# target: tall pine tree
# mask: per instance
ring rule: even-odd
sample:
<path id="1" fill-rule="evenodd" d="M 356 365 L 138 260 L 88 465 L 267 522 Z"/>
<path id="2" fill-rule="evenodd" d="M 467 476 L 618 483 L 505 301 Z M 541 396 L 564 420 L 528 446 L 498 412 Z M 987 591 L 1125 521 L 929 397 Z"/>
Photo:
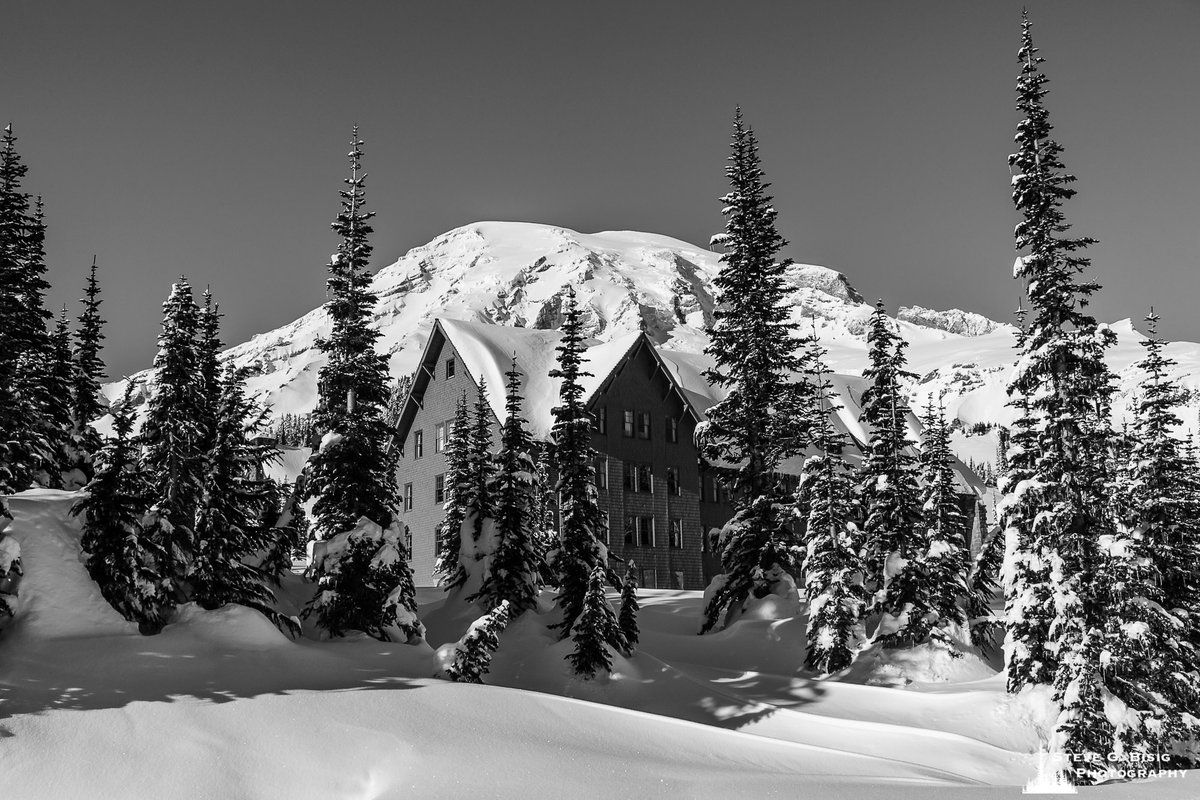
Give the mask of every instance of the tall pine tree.
<path id="1" fill-rule="evenodd" d="M 318 348 L 328 357 L 318 376 L 319 401 L 312 422 L 323 438 L 308 464 L 305 492 L 315 498 L 313 527 L 319 540 L 353 529 L 363 517 L 385 531 L 392 531 L 398 498 L 395 476 L 399 460 L 385 416 L 388 400 L 387 357 L 376 352 L 379 331 L 372 323 L 377 297 L 371 289 L 369 266 L 372 212 L 365 211 L 365 174 L 362 170 L 362 143 L 355 125 L 349 154 L 350 174 L 341 193 L 341 209 L 332 226 L 340 241 L 328 267 L 326 310 L 333 324 L 329 337 L 318 340 Z M 377 635 L 388 619 L 396 619 L 395 608 L 415 607 L 410 568 L 405 557 L 377 558 L 381 544 L 362 537 L 347 550 L 345 559 L 325 559 L 315 572 L 322 589 L 309 608 L 317 610 L 319 622 L 334 636 L 345 628 L 357 628 Z M 346 589 L 371 586 L 378 590 L 361 603 L 348 603 L 336 610 L 325 607 L 325 599 L 337 597 L 330 587 L 336 584 Z M 374 608 L 376 594 L 385 594 L 391 612 Z M 403 587 L 394 604 L 390 596 L 395 587 Z"/>
<path id="2" fill-rule="evenodd" d="M 561 639 L 570 636 L 583 610 L 595 571 L 607 569 L 605 548 L 596 536 L 600 526 L 600 512 L 594 473 L 595 452 L 590 443 L 592 420 L 584 405 L 585 399 L 580 379 L 589 375 L 582 367 L 584 344 L 581 318 L 573 287 L 569 289 L 562 328 L 562 338 L 557 348 L 558 366 L 548 374 L 561 379 L 559 405 L 553 409 L 554 423 L 552 430 L 560 503 L 560 526 L 558 542 L 551 557 L 559 588 L 557 600 L 563 616 L 559 626 Z"/>
<path id="3" fill-rule="evenodd" d="M 1104 713 L 1100 663 L 1107 612 L 1105 590 L 1097 581 L 1104 563 L 1099 541 L 1112 533 L 1106 486 L 1112 380 L 1102 356 L 1115 337 L 1086 312 L 1087 301 L 1099 286 L 1077 280 L 1091 262 L 1080 253 L 1093 239 L 1070 237 L 1061 205 L 1075 194 L 1060 157 L 1063 148 L 1049 136 L 1052 129 L 1044 103 L 1046 76 L 1042 74 L 1027 15 L 1023 21 L 1017 108 L 1024 115 L 1016 130 L 1017 151 L 1008 158 L 1013 171 L 1012 196 L 1021 218 L 1015 232 L 1018 254 L 1013 276 L 1024 281 L 1031 312 L 1022 354 L 1009 389 L 1028 398 L 1037 455 L 1030 477 L 1015 485 L 1004 503 L 1004 527 L 1025 533 L 1009 551 L 1015 561 L 1033 564 L 1027 554 L 1034 554 L 1053 602 L 1042 669 L 1053 673 L 1054 698 L 1059 714 L 1050 746 L 1056 752 L 1104 757 L 1113 739 L 1112 725 Z M 1009 661 L 1010 683 L 1029 684 L 1027 663 Z M 1079 784 L 1094 781 L 1085 768 L 1072 765 L 1070 778 Z M 1009 619 L 1009 639 L 1021 635 L 1025 621 L 1018 616 Z M 1033 602 L 1028 596 L 1010 605 L 1029 607 Z M 1024 589 L 1027 594 L 1039 589 L 1036 584 Z M 1022 657 L 1019 647 L 1008 651 Z"/>
<path id="4" fill-rule="evenodd" d="M 930 608 L 921 573 L 926 546 L 921 530 L 922 510 L 916 461 L 908 431 L 909 406 L 902 392 L 901 381 L 915 376 L 906 370 L 905 341 L 896 331 L 880 299 L 870 319 L 867 337 L 869 365 L 862 375 L 869 382 L 860 399 L 862 420 L 870 427 L 869 451 L 859 475 L 858 492 L 865 512 L 864 547 L 868 579 L 874 590 L 873 609 L 884 614 L 875 638 L 886 646 L 918 643 L 928 632 Z"/>
<path id="5" fill-rule="evenodd" d="M 702 456 L 710 462 L 735 465 L 731 498 L 735 514 L 720 534 L 723 571 L 707 605 L 702 632 L 732 621 L 755 589 L 767 590 L 761 575 L 776 566 L 796 572 L 798 549 L 793 541 L 789 493 L 776 472 L 779 462 L 801 451 L 807 443 L 807 383 L 789 380 L 800 368 L 796 339 L 785 301 L 789 288 L 784 274 L 790 262 L 776 258 L 786 243 L 775 227 L 776 212 L 767 193 L 754 132 L 743 124 L 740 107 L 735 115 L 732 151 L 726 171 L 731 190 L 722 199 L 727 231 L 715 240 L 723 245 L 722 268 L 716 279 L 717 298 L 707 351 L 715 365 L 704 374 L 708 380 L 726 391 L 726 397 L 711 408 L 700 440 Z"/>
<path id="6" fill-rule="evenodd" d="M 496 459 L 496 474 L 489 489 L 494 501 L 496 543 L 478 597 L 489 611 L 507 600 L 514 616 L 535 607 L 540 588 L 540 563 L 543 558 L 536 514 L 536 500 L 541 488 L 537 483 L 537 469 L 534 444 L 523 419 L 520 375 L 514 358 L 507 374 L 505 420 L 501 430 L 500 449 Z"/>
<path id="7" fill-rule="evenodd" d="M 204 478 L 203 491 L 195 525 L 196 555 L 190 578 L 194 600 L 204 608 L 213 609 L 228 603 L 244 605 L 260 611 L 278 625 L 294 633 L 299 632 L 293 622 L 273 609 L 274 595 L 264 582 L 266 576 L 252 564 L 253 557 L 270 546 L 259 520 L 272 493 L 268 480 L 261 476 L 261 466 L 279 454 L 273 447 L 253 443 L 249 438 L 265 425 L 265 412 L 244 396 L 244 372 L 230 366 L 223 376 L 207 458 L 208 468 Z"/>
<path id="8" fill-rule="evenodd" d="M 439 579 L 439 584 L 447 591 L 461 586 L 466 582 L 467 572 L 460 560 L 462 545 L 461 535 L 463 523 L 467 515 L 466 505 L 470 491 L 469 455 L 471 430 L 467 399 L 465 391 L 456 405 L 456 411 L 452 426 L 447 436 L 445 455 L 446 461 L 444 515 L 436 530 L 437 554 L 434 570 Z"/>
<path id="9" fill-rule="evenodd" d="M 817 454 L 806 460 L 797 492 L 797 510 L 805 522 L 805 589 L 809 607 L 805 666 L 826 675 L 849 667 L 856 651 L 865 638 L 864 617 L 868 596 L 864 583 L 864 565 L 860 555 L 861 535 L 854 521 L 860 515 L 853 497 L 852 479 L 842 458 L 846 438 L 832 426 L 834 392 L 826 376 L 821 353 L 817 350 L 813 359 L 817 418 L 813 425 Z"/>
<path id="10" fill-rule="evenodd" d="M 186 581 L 195 555 L 194 524 L 206 468 L 203 420 L 203 397 L 197 374 L 196 340 L 199 311 L 194 301 L 191 286 L 182 276 L 163 305 L 164 314 L 158 352 L 155 358 L 153 384 L 139 440 L 142 447 L 142 465 L 151 484 L 153 516 L 151 535 L 157 539 L 164 552 L 164 571 L 180 599 L 187 594 Z"/>
<path id="11" fill-rule="evenodd" d="M 101 439 L 91 423 L 104 414 L 104 406 L 101 401 L 101 379 L 105 377 L 105 366 L 100 356 L 101 342 L 105 338 L 102 330 L 104 322 L 99 311 L 101 304 L 96 262 L 94 256 L 82 301 L 84 307 L 78 319 L 73 352 L 74 369 L 71 394 L 72 412 L 72 425 L 71 442 L 75 457 L 75 465 L 89 480 L 93 475 L 92 462 L 101 445 Z"/>

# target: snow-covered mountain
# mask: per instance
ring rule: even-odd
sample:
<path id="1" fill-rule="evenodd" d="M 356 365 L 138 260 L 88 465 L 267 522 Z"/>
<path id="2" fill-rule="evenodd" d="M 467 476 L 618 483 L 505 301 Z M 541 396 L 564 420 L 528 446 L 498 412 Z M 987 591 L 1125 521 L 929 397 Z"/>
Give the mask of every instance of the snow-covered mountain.
<path id="1" fill-rule="evenodd" d="M 559 327 L 567 287 L 575 287 L 591 335 L 604 342 L 642 328 L 657 342 L 679 351 L 702 352 L 706 342 L 704 327 L 712 319 L 714 280 L 719 270 L 718 253 L 661 235 L 626 231 L 584 234 L 559 227 L 532 223 L 483 222 L 457 228 L 410 252 L 377 273 L 372 286 L 380 298 L 375 314 L 394 376 L 412 372 L 435 317 L 546 329 Z M 1008 421 L 1003 387 L 1013 360 L 1013 327 L 962 310 L 937 311 L 915 306 L 899 309 L 898 327 L 909 343 L 910 367 L 920 376 L 913 389 L 916 408 L 930 396 L 942 396 L 950 411 L 966 425 Z M 249 389 L 271 405 L 275 414 L 308 412 L 316 403 L 316 375 L 324 359 L 314 343 L 330 330 L 327 314 L 319 308 L 284 326 L 229 349 L 225 355 L 250 370 Z M 866 364 L 865 329 L 872 307 L 842 273 L 820 266 L 796 264 L 788 270 L 793 317 L 806 333 L 814 328 L 829 352 L 830 365 L 838 372 L 859 373 Z M 1140 336 L 1126 320 L 1113 326 L 1121 341 L 1109 356 L 1121 382 L 1118 410 L 1140 379 L 1130 367 L 1141 356 Z M 1180 342 L 1167 349 L 1180 363 L 1179 372 L 1200 397 L 1200 381 L 1192 378 L 1200 364 L 1200 346 Z M 108 397 L 118 397 L 124 383 L 107 386 Z M 144 388 L 148 371 L 130 378 Z"/>

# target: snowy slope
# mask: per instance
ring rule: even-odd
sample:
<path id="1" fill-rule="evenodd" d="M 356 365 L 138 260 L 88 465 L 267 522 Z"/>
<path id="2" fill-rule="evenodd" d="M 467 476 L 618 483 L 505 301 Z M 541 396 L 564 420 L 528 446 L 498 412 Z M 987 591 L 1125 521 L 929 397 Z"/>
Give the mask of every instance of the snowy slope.
<path id="1" fill-rule="evenodd" d="M 7 798 L 217 798 L 598 797 L 887 797 L 895 799 L 1013 797 L 1035 773 L 1040 725 L 1037 703 L 1005 695 L 1001 679 L 973 655 L 940 664 L 912 651 L 908 689 L 883 684 L 871 666 L 838 680 L 817 680 L 802 669 L 804 618 L 746 619 L 715 635 L 695 636 L 702 600 L 698 592 L 644 591 L 640 650 L 632 659 L 616 658 L 613 677 L 585 683 L 572 678 L 563 656 L 571 646 L 545 627 L 551 619 L 531 612 L 509 627 L 485 686 L 451 684 L 432 678 L 437 664 L 431 648 L 353 638 L 334 642 L 290 641 L 256 613 L 236 606 L 206 612 L 190 605 L 159 636 L 143 637 L 107 607 L 80 563 L 78 523 L 66 514 L 75 495 L 38 489 L 13 498 L 13 534 L 22 544 L 26 573 L 17 620 L 0 635 L 0 796 Z M 421 600 L 433 645 L 458 639 L 470 618 L 431 589 Z M 1088 790 L 1097 797 L 1196 797 L 1199 775 Z"/>
<path id="2" fill-rule="evenodd" d="M 373 286 L 380 298 L 375 314 L 395 377 L 413 371 L 435 318 L 543 329 L 557 329 L 567 288 L 573 285 L 584 308 L 588 334 L 603 342 L 618 340 L 643 328 L 655 342 L 680 352 L 701 353 L 707 341 L 703 328 L 711 319 L 719 254 L 669 237 L 629 231 L 584 234 L 558 227 L 530 223 L 482 222 L 455 229 L 410 252 L 375 275 Z M 912 389 L 917 409 L 931 396 L 943 396 L 950 411 L 966 424 L 1006 422 L 1010 416 L 1002 390 L 1013 361 L 1013 327 L 962 310 L 935 311 L 915 306 L 898 309 L 898 326 L 909 344 L 910 368 L 920 376 Z M 328 318 L 321 308 L 289 324 L 229 349 L 226 355 L 251 370 L 250 390 L 272 405 L 274 415 L 310 411 L 316 403 L 316 375 L 324 359 L 314 346 L 318 337 L 328 333 Z M 828 350 L 834 371 L 857 375 L 866 364 L 865 331 L 873 307 L 842 273 L 819 266 L 796 264 L 789 269 L 791 315 L 805 333 L 815 330 Z M 1139 336 L 1127 319 L 1112 326 L 1121 339 L 1109 358 L 1119 377 L 1118 414 L 1141 379 L 1130 366 L 1140 357 Z M 1167 352 L 1181 362 L 1177 372 L 1200 399 L 1200 345 L 1177 342 Z M 113 400 L 125 389 L 123 382 L 106 386 L 106 395 Z M 148 378 L 144 371 L 131 379 L 141 387 Z M 1195 422 L 1194 409 L 1184 416 Z"/>

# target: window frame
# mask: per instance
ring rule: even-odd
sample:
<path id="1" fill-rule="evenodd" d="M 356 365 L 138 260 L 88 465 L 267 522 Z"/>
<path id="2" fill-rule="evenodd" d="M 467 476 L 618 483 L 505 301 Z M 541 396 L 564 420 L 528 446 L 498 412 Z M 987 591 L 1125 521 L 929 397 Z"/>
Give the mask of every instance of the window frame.
<path id="1" fill-rule="evenodd" d="M 453 355 L 444 361 L 444 377 L 448 380 L 454 377 L 456 372 L 455 357 Z"/>
<path id="2" fill-rule="evenodd" d="M 434 484 L 435 504 L 442 505 L 446 502 L 445 497 L 445 473 L 434 475 Z"/>
<path id="3" fill-rule="evenodd" d="M 674 549 L 683 549 L 683 523 L 682 518 L 669 518 L 669 548 Z"/>
<path id="4" fill-rule="evenodd" d="M 668 496 L 673 496 L 677 497 L 682 496 L 682 489 L 680 481 L 680 471 L 678 466 L 666 466 L 666 489 Z"/>
<path id="5" fill-rule="evenodd" d="M 403 495 L 403 509 L 405 513 L 409 512 L 413 510 L 414 502 L 413 485 L 411 482 L 404 484 Z"/>
<path id="6" fill-rule="evenodd" d="M 652 416 L 650 412 L 637 412 L 636 425 L 637 438 L 645 440 L 649 440 L 652 438 L 651 421 Z"/>
<path id="7" fill-rule="evenodd" d="M 666 415 L 666 437 L 668 443 L 677 444 L 679 440 L 679 421 L 675 416 Z"/>
<path id="8" fill-rule="evenodd" d="M 655 517 L 652 515 L 639 515 L 636 517 L 637 523 L 637 538 L 638 546 L 643 547 L 656 547 L 656 542 Z M 649 520 L 648 533 L 646 524 Z"/>
<path id="9" fill-rule="evenodd" d="M 424 454 L 423 439 L 423 429 L 418 429 L 413 432 L 413 454 L 414 460 L 422 458 Z"/>
<path id="10" fill-rule="evenodd" d="M 447 422 L 435 423 L 434 454 L 444 452 L 447 439 Z"/>
<path id="11" fill-rule="evenodd" d="M 635 419 L 635 412 L 631 409 L 623 409 L 622 422 L 622 434 L 624 438 L 634 438 L 636 434 Z"/>

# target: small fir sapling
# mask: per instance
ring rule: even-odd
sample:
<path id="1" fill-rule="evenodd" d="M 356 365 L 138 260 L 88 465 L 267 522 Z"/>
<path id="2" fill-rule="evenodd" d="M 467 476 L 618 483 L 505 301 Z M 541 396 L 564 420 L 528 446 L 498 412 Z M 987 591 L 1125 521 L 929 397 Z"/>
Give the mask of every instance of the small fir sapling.
<path id="1" fill-rule="evenodd" d="M 444 672 L 448 679 L 455 682 L 481 684 L 490 667 L 492 658 L 499 645 L 499 636 L 510 623 L 512 608 L 506 599 L 473 623 L 455 648 L 453 662 Z"/>

